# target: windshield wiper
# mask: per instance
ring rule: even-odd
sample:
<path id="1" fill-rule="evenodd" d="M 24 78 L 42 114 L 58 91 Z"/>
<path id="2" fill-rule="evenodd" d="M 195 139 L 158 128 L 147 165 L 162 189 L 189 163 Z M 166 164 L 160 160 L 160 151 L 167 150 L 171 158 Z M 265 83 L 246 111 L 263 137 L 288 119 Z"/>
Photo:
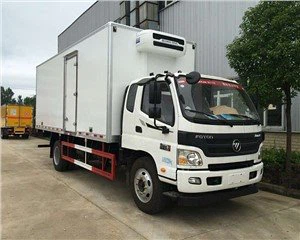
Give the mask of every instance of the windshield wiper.
<path id="1" fill-rule="evenodd" d="M 217 117 L 217 116 L 206 112 L 200 111 L 189 109 L 185 109 L 185 110 L 190 112 L 197 113 L 205 115 L 209 117 L 213 117 L 214 119 L 219 121 L 223 123 L 232 127 L 233 127 L 233 124 L 231 123 L 227 120 L 225 118 L 221 119 Z"/>
<path id="2" fill-rule="evenodd" d="M 238 117 L 243 117 L 247 119 L 251 120 L 259 124 L 260 124 L 260 121 L 259 120 L 249 116 L 241 114 L 230 114 L 230 115 Z"/>
<path id="3" fill-rule="evenodd" d="M 214 115 L 206 112 L 194 110 L 192 109 L 188 109 L 186 108 L 185 110 L 190 112 L 202 114 L 207 116 L 212 117 L 216 119 L 219 119 Z"/>
<path id="4" fill-rule="evenodd" d="M 239 117 L 243 117 L 251 120 L 257 120 L 249 116 L 240 114 L 228 114 L 230 115 Z"/>

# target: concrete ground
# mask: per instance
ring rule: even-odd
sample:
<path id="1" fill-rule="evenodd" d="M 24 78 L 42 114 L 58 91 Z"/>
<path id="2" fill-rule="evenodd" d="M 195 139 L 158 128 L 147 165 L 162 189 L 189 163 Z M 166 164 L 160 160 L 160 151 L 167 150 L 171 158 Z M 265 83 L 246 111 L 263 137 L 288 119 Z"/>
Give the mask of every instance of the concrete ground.
<path id="1" fill-rule="evenodd" d="M 300 240 L 300 200 L 290 198 L 261 191 L 257 194 L 243 197 L 218 204 L 199 208 L 173 207 L 158 215 L 152 216 L 143 213 L 137 209 L 124 182 L 120 181 L 111 182 L 99 176 L 82 169 L 77 169 L 62 173 L 54 171 L 48 148 L 37 148 L 37 144 L 46 144 L 47 141 L 35 138 L 31 138 L 28 140 L 10 139 L 2 141 L 1 163 L 2 167 L 2 197 L 1 201 L 2 219 L 2 239 L 9 239 L 139 239 L 296 239 Z"/>

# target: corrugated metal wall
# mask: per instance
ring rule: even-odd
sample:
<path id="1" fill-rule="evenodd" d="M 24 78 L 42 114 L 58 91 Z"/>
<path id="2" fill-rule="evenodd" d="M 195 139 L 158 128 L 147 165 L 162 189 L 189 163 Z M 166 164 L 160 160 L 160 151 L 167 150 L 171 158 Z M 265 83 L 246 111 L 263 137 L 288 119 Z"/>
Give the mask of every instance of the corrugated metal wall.
<path id="1" fill-rule="evenodd" d="M 178 1 L 178 2 L 160 12 L 160 23 L 161 31 L 167 32 L 185 37 L 186 39 L 197 43 L 197 61 L 196 68 L 200 73 L 225 77 L 236 77 L 234 70 L 229 67 L 227 58 L 226 57 L 226 47 L 239 33 L 239 25 L 241 24 L 244 13 L 248 8 L 256 5 L 257 1 Z M 300 132 L 300 93 L 292 101 L 292 124 L 293 131 Z"/>
<path id="2" fill-rule="evenodd" d="M 235 77 L 236 75 L 233 70 L 229 67 L 226 55 L 226 45 L 230 43 L 239 32 L 239 26 L 245 11 L 250 7 L 256 5 L 256 2 L 246 1 L 180 1 L 160 12 L 160 22 L 161 30 L 167 32 L 185 37 L 186 39 L 197 43 L 197 70 L 204 74 L 215 75 L 225 77 Z"/>
<path id="3" fill-rule="evenodd" d="M 97 1 L 94 5 L 85 12 L 71 25 L 62 33 L 58 37 L 58 52 L 60 52 L 71 45 L 98 28 L 110 21 L 114 21 L 118 19 L 120 14 L 119 1 Z"/>

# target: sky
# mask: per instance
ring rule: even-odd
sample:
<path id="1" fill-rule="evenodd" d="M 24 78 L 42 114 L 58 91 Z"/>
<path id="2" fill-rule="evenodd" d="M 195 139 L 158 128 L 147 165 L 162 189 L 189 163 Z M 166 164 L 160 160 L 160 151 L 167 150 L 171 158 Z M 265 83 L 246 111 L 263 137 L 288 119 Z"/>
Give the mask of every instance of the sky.
<path id="1" fill-rule="evenodd" d="M 81 14 L 90 6 L 92 5 L 94 1 L 19 1 L 6 1 L 0 0 L 1 14 L 1 64 L 1 86 L 12 88 L 15 94 L 14 97 L 21 95 L 25 98 L 27 96 L 33 96 L 35 93 L 35 76 L 36 66 L 48 59 L 57 53 L 57 36 L 65 29 Z"/>

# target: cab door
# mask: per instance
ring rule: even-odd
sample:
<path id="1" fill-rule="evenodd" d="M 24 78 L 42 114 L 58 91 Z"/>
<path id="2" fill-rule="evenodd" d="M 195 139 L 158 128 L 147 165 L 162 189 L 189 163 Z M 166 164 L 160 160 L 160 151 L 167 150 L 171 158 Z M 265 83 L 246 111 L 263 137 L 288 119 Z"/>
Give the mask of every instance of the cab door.
<path id="1" fill-rule="evenodd" d="M 149 109 L 155 105 L 149 103 L 149 83 L 143 86 L 139 87 L 140 101 L 136 117 L 136 129 L 141 131 L 136 133 L 140 138 L 139 145 L 142 150 L 149 153 L 154 158 L 157 168 L 158 175 L 162 178 L 176 180 L 177 152 L 177 120 L 175 116 L 177 116 L 174 101 L 175 91 L 172 86 L 163 81 L 164 82 L 158 82 L 162 91 L 161 103 L 156 106 L 161 108 L 161 117 L 154 122 L 154 119 L 149 117 Z M 163 126 L 167 128 L 169 132 L 164 134 L 161 130 L 156 127 L 163 127 Z"/>

